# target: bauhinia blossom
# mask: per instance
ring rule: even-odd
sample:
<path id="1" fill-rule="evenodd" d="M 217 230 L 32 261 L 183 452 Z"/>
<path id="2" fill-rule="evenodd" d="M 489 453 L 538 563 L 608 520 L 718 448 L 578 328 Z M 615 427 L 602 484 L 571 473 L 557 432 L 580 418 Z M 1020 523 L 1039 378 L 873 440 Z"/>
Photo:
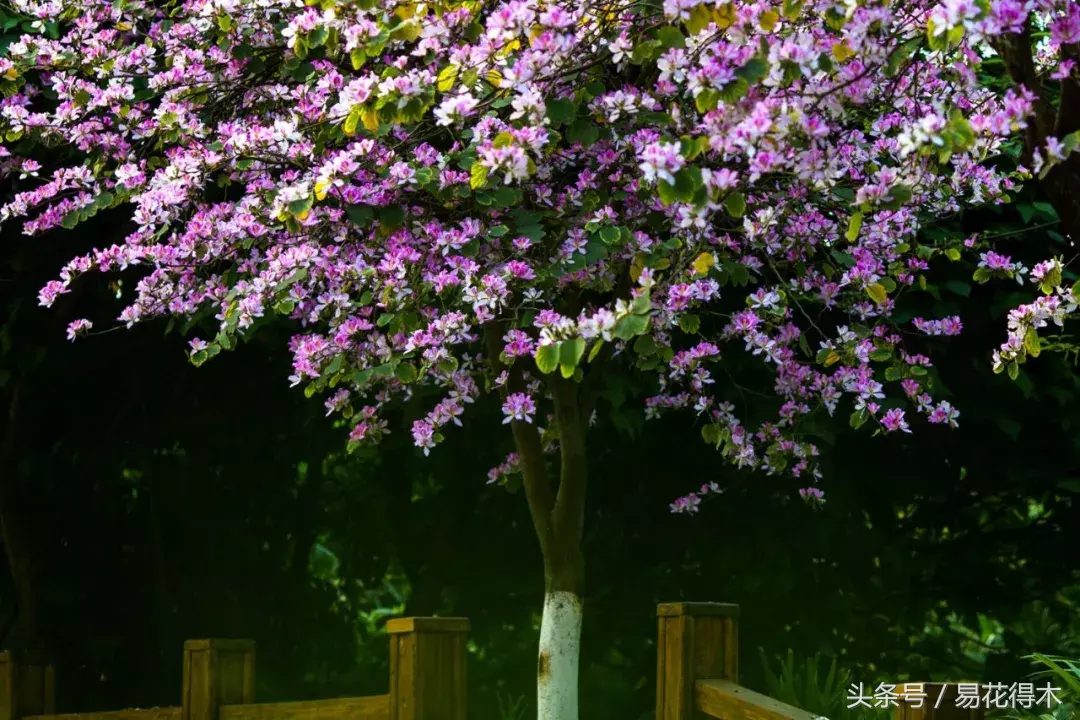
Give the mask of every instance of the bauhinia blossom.
<path id="1" fill-rule="evenodd" d="M 818 449 L 803 430 L 810 415 L 850 415 L 849 423 L 899 435 L 929 425 L 956 426 L 959 410 L 932 397 L 930 347 L 961 331 L 960 318 L 893 320 L 899 302 L 926 288 L 926 276 L 941 259 L 977 258 L 976 282 L 1034 280 L 1044 296 L 1009 313 L 1008 340 L 994 355 L 994 368 L 1016 377 L 1018 364 L 1040 351 L 1039 329 L 1062 324 L 1078 307 L 1056 261 L 1029 270 L 986 240 L 924 229 L 968 206 L 1005 203 L 1033 175 L 1058 206 L 1065 232 L 1080 235 L 1080 204 L 1067 182 L 1080 138 L 1072 125 L 1046 121 L 1064 87 L 1076 95 L 1080 11 L 1072 0 L 681 0 L 632 4 L 546 0 L 312 0 L 186 0 L 166 12 L 147 0 L 13 0 L 30 30 L 0 56 L 0 170 L 18 189 L 0 209 L 0 222 L 21 221 L 27 235 L 73 227 L 99 211 L 122 213 L 133 229 L 119 242 L 70 260 L 38 294 L 50 306 L 87 272 L 137 272 L 117 321 L 128 327 L 166 316 L 193 323 L 190 357 L 198 365 L 227 350 L 276 315 L 294 322 L 292 383 L 324 398 L 326 411 L 348 425 L 350 447 L 381 439 L 407 398 L 423 404 L 408 428 L 417 449 L 431 455 L 489 394 L 497 394 L 515 451 L 489 479 L 522 475 L 545 557 L 549 589 L 541 645 L 557 678 L 576 674 L 575 635 L 587 428 L 606 417 L 605 377 L 617 372 L 638 374 L 647 418 L 682 409 L 699 423 L 702 436 L 730 465 L 792 480 L 805 500 L 820 505 Z M 724 369 L 736 355 L 760 364 L 771 381 L 774 400 L 751 407 Z M 576 688 L 554 681 L 540 691 L 540 717 L 576 717 Z M 689 493 L 671 503 L 675 512 L 695 512 L 719 478 L 676 478 Z M 1015 85 L 984 84 L 980 64 L 994 55 L 1031 61 L 1007 66 Z M 557 493 L 547 477 L 549 452 L 562 457 Z M 68 327 L 72 338 L 106 323 L 87 319 Z M 1020 164 L 1001 161 L 1023 145 Z"/>

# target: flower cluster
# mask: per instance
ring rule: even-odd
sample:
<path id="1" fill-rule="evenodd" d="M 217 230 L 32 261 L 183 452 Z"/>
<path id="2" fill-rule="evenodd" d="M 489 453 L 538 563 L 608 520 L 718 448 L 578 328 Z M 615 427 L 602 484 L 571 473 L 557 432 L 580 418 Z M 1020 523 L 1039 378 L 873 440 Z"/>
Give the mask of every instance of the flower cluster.
<path id="1" fill-rule="evenodd" d="M 644 401 L 648 417 L 681 408 L 698 414 L 704 439 L 735 466 L 805 479 L 802 497 L 819 505 L 817 447 L 796 430 L 801 419 L 821 408 L 832 416 L 847 402 L 856 428 L 872 419 L 881 432 L 912 432 L 903 402 L 935 424 L 956 425 L 956 409 L 932 400 L 925 378 L 931 361 L 899 333 L 892 318 L 898 293 L 924 287 L 929 257 L 974 244 L 923 236 L 924 223 L 972 204 L 1006 202 L 1020 178 L 993 160 L 1026 131 L 1036 100 L 1030 89 L 983 86 L 976 68 L 996 42 L 1032 23 L 1047 30 L 1037 50 L 1048 82 L 1070 82 L 1076 70 L 1064 50 L 1080 36 L 1080 12 L 1073 0 L 899 0 L 891 2 L 679 0 L 631 5 L 555 0 L 296 2 L 289 0 L 190 0 L 166 15 L 147 0 L 13 0 L 30 30 L 1 57 L 0 170 L 20 190 L 0 208 L 0 223 L 21 220 L 28 235 L 73 226 L 100 212 L 124 212 L 134 228 L 120 242 L 72 259 L 38 295 L 49 306 L 85 273 L 130 270 L 141 274 L 117 319 L 129 327 L 162 316 L 199 320 L 205 339 L 191 341 L 192 362 L 205 362 L 277 315 L 296 323 L 291 381 L 325 397 L 326 410 L 351 423 L 350 446 L 388 433 L 383 413 L 390 403 L 438 394 L 410 430 L 415 445 L 428 455 L 483 393 L 501 392 L 504 423 L 531 423 L 551 400 L 549 378 L 633 369 L 656 377 L 660 392 Z M 1010 314 L 1010 339 L 995 356 L 995 368 L 1010 368 L 1037 351 L 1037 330 L 1076 311 L 1072 295 L 1060 288 L 1060 266 L 1043 264 L 1030 273 L 1046 296 Z M 748 423 L 742 399 L 715 365 L 738 353 L 764 363 L 780 408 L 767 422 Z M 975 280 L 1024 279 L 1027 268 L 989 249 L 982 254 Z M 1045 143 L 1043 165 L 1062 162 L 1078 143 L 1073 135 Z M 956 335 L 960 319 L 918 320 L 914 326 L 927 335 Z M 671 506 L 688 513 L 721 488 L 708 485 Z M 45 167 L 42 146 L 64 148 L 64 161 Z M 92 327 L 81 319 L 67 329 L 73 339 Z M 493 477 L 512 473 L 518 461 L 509 458 Z"/>

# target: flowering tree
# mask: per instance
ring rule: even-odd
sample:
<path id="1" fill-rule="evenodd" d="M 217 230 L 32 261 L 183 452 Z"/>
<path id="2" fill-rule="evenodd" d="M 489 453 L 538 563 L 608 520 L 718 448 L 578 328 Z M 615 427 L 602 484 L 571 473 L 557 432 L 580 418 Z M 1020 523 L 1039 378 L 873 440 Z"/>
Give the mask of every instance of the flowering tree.
<path id="1" fill-rule="evenodd" d="M 215 332 L 189 342 L 196 365 L 232 347 L 274 313 L 298 322 L 291 380 L 349 422 L 351 447 L 387 434 L 386 410 L 423 389 L 442 394 L 411 430 L 426 456 L 468 418 L 467 405 L 496 393 L 517 450 L 490 473 L 492 482 L 521 478 L 544 559 L 546 592 L 539 650 L 538 717 L 576 718 L 587 443 L 604 373 L 634 372 L 652 379 L 647 414 L 683 409 L 699 416 L 702 437 L 735 466 L 804 479 L 803 497 L 818 503 L 816 449 L 804 432 L 808 417 L 839 411 L 879 432 L 910 432 L 917 415 L 934 424 L 956 425 L 958 410 L 934 397 L 919 337 L 960 333 L 958 318 L 920 318 L 903 326 L 892 318 L 898 297 L 925 289 L 929 264 L 982 252 L 975 280 L 1022 279 L 1029 271 L 976 237 L 921 229 L 972 204 L 1006 202 L 1017 183 L 1037 175 L 1070 233 L 1080 232 L 1078 168 L 1080 7 L 1069 0 L 430 0 L 164 0 L 16 0 L 27 31 L 0 60 L 4 170 L 26 188 L 0 209 L 0 221 L 23 218 L 26 234 L 73 227 L 104 208 L 127 207 L 134 225 L 124 242 L 72 260 L 39 295 L 48 306 L 84 272 L 145 269 L 119 319 L 128 326 L 166 315 Z M 1040 348 L 1037 328 L 1076 310 L 1057 259 L 1030 271 L 1046 296 L 1015 311 L 995 364 L 1015 377 L 1017 365 Z M 715 371 L 724 353 L 756 356 L 774 378 L 776 416 L 750 425 Z M 672 503 L 674 511 L 692 511 L 720 486 L 710 483 Z M 72 338 L 93 329 L 85 318 L 70 324 Z"/>

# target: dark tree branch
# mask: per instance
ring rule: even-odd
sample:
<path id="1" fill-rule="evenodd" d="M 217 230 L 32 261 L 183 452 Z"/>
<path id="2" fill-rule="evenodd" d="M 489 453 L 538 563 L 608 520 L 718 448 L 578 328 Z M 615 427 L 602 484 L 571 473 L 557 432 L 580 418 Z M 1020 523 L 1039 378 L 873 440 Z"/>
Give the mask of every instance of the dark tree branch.
<path id="1" fill-rule="evenodd" d="M 525 492 L 530 512 L 546 564 L 551 552 L 554 538 L 551 518 L 554 502 L 552 489 L 546 466 L 540 434 L 534 424 L 514 421 L 510 423 L 521 465 Z M 484 325 L 484 336 L 489 363 L 494 370 L 498 370 L 503 324 L 499 322 L 491 322 Z M 511 378 L 502 392 L 503 397 L 510 391 L 516 392 L 523 389 L 521 377 L 511 373 Z"/>

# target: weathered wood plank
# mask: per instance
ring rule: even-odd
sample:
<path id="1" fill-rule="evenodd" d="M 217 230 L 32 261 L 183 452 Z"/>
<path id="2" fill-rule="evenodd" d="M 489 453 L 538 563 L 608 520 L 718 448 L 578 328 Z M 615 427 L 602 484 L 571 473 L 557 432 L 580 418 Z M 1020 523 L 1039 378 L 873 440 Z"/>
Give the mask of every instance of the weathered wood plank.
<path id="1" fill-rule="evenodd" d="M 466 720 L 466 669 L 468 620 L 464 618 L 399 618 L 387 622 L 387 631 L 390 637 L 390 720 Z"/>
<path id="2" fill-rule="evenodd" d="M 181 720 L 218 720 L 218 708 L 224 705 L 254 702 L 254 661 L 255 643 L 250 640 L 220 639 L 197 639 L 185 641 L 183 666 Z"/>
<path id="3" fill-rule="evenodd" d="M 386 631 L 391 634 L 414 632 L 438 632 L 467 633 L 470 628 L 469 620 L 465 618 L 447 617 L 404 617 L 387 620 Z"/>
<path id="4" fill-rule="evenodd" d="M 55 690 L 55 679 L 54 670 L 51 665 L 35 665 L 17 662 L 11 653 L 3 651 L 0 655 L 0 720 L 16 720 L 32 715 L 47 715 L 55 712 L 54 696 Z"/>
<path id="5" fill-rule="evenodd" d="M 774 699 L 725 680 L 700 680 L 695 683 L 695 699 L 697 709 L 710 717 L 720 720 L 818 720 L 818 716 L 793 707 Z"/>
<path id="6" fill-rule="evenodd" d="M 81 713 L 42 715 L 27 716 L 22 720 L 179 720 L 181 713 L 181 707 L 158 707 L 143 709 L 128 709 L 109 711 Z"/>
<path id="7" fill-rule="evenodd" d="M 671 602 L 669 603 L 659 603 L 657 610 L 658 617 L 681 616 L 687 615 L 701 617 L 705 616 L 739 618 L 739 604 L 700 602 Z"/>
<path id="8" fill-rule="evenodd" d="M 735 682 L 738 678 L 738 605 L 710 603 L 663 603 L 658 606 L 658 651 L 656 720 L 699 720 L 703 717 L 695 710 L 694 681 L 705 679 L 723 679 Z"/>
<path id="9" fill-rule="evenodd" d="M 312 701 L 226 705 L 219 707 L 219 720 L 385 720 L 389 717 L 390 695 L 342 698 Z"/>

